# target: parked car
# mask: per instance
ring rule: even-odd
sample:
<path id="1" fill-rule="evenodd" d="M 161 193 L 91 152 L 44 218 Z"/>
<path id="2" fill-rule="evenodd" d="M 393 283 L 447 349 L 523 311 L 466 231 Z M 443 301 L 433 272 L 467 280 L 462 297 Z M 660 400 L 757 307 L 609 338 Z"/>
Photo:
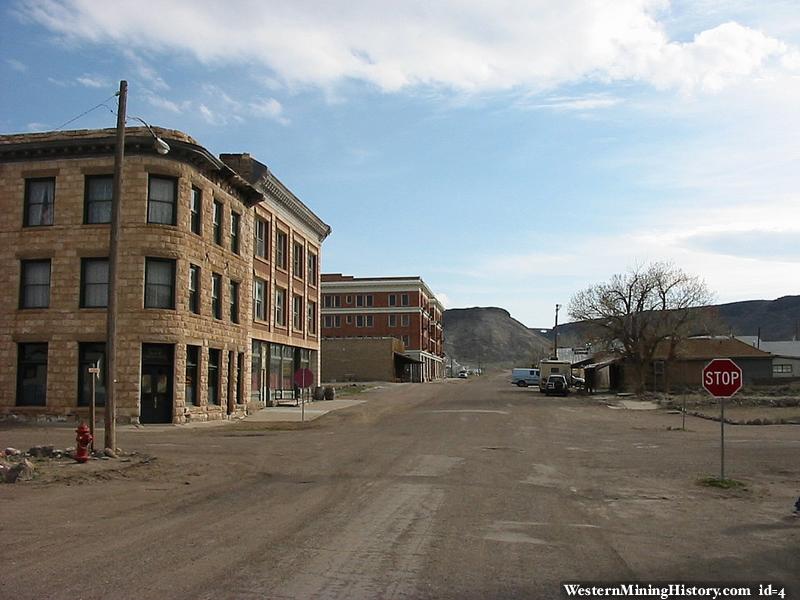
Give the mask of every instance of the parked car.
<path id="1" fill-rule="evenodd" d="M 544 391 L 546 395 L 558 395 L 567 396 L 569 387 L 566 377 L 563 375 L 549 375 L 544 387 Z"/>
<path id="2" fill-rule="evenodd" d="M 538 385 L 540 381 L 540 374 L 539 369 L 515 368 L 512 371 L 511 383 L 520 387 L 526 387 L 529 385 Z"/>
<path id="3" fill-rule="evenodd" d="M 458 375 L 458 378 L 467 379 L 468 377 L 468 371 L 467 371 L 463 370 L 465 371 L 460 371 Z"/>

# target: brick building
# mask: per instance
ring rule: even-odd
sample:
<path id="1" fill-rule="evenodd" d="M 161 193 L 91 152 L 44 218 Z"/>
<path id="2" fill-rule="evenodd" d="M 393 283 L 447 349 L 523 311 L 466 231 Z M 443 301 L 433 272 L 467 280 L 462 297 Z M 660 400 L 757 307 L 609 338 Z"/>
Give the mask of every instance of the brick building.
<path id="1" fill-rule="evenodd" d="M 442 305 L 420 277 L 385 277 L 359 278 L 337 274 L 322 274 L 322 334 L 326 341 L 331 338 L 366 338 L 395 337 L 403 343 L 403 355 L 409 359 L 403 379 L 420 381 L 444 378 L 443 349 Z M 353 364 L 351 370 L 354 379 L 360 379 L 357 364 Z M 323 375 L 327 377 L 323 365 Z"/>
<path id="2" fill-rule="evenodd" d="M 292 373 L 304 365 L 319 373 L 319 270 L 322 243 L 331 230 L 260 163 L 245 153 L 215 156 L 181 131 L 153 129 L 171 148 L 166 156 L 154 152 L 152 134 L 143 128 L 127 128 L 117 271 L 117 409 L 121 421 L 159 422 L 221 419 L 293 394 Z M 108 289 L 108 264 L 115 129 L 0 136 L 0 201 L 6 216 L 0 229 L 0 358 L 7 367 L 0 372 L 0 414 L 14 413 L 30 416 L 83 414 L 90 402 L 91 382 L 88 368 L 98 363 L 104 368 Z M 96 387 L 98 404 L 104 404 L 106 372 L 103 368 Z"/>

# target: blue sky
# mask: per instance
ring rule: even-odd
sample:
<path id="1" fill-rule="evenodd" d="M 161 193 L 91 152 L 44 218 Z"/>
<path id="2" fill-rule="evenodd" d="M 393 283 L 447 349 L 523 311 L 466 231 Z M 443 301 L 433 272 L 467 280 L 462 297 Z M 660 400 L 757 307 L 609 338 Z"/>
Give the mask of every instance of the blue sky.
<path id="1" fill-rule="evenodd" d="M 502 306 L 528 326 L 549 326 L 555 303 L 567 304 L 573 293 L 636 264 L 663 259 L 705 279 L 719 302 L 800 294 L 800 6 L 795 1 L 703 0 L 576 0 L 389 2 L 380 0 L 333 3 L 314 0 L 282 2 L 27 0 L 0 3 L 0 132 L 49 131 L 112 96 L 121 78 L 129 81 L 129 113 L 154 124 L 186 131 L 214 153 L 248 151 L 263 162 L 334 229 L 324 248 L 323 270 L 359 275 L 421 275 L 448 307 Z M 101 107 L 71 124 L 69 128 L 112 127 L 112 113 Z"/>

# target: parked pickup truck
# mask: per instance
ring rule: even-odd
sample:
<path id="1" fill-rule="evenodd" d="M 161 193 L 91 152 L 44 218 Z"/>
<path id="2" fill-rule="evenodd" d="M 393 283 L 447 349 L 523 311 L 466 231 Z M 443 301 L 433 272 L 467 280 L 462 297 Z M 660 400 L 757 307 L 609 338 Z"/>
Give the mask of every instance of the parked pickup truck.
<path id="1" fill-rule="evenodd" d="M 512 371 L 511 383 L 520 387 L 524 387 L 538 385 L 540 381 L 540 374 L 539 369 L 533 368 L 514 368 Z"/>

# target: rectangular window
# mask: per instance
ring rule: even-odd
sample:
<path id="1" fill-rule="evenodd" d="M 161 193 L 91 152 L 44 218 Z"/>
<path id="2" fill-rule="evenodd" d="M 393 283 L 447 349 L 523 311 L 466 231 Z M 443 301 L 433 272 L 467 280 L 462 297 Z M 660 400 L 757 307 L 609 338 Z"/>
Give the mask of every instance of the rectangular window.
<path id="1" fill-rule="evenodd" d="M 323 318 L 323 327 L 327 329 L 328 328 L 332 328 L 333 326 L 333 316 L 331 315 L 324 315 Z"/>
<path id="2" fill-rule="evenodd" d="M 303 300 L 302 296 L 293 293 L 292 304 L 292 321 L 293 329 L 300 331 L 302 330 L 303 322 Z"/>
<path id="3" fill-rule="evenodd" d="M 302 279 L 304 275 L 304 249 L 302 244 L 295 242 L 293 245 L 293 276 L 297 277 Z"/>
<path id="4" fill-rule="evenodd" d="M 108 306 L 109 277 L 109 262 L 107 258 L 83 258 L 81 261 L 81 291 L 80 306 L 83 308 L 100 308 Z"/>
<path id="5" fill-rule="evenodd" d="M 235 323 L 239 323 L 239 312 L 238 308 L 239 302 L 239 290 L 240 284 L 234 281 L 230 281 L 229 291 L 230 317 L 231 322 Z"/>
<path id="6" fill-rule="evenodd" d="M 410 315 L 404 314 L 405 315 L 401 315 L 401 326 L 406 327 L 410 326 Z"/>
<path id="7" fill-rule="evenodd" d="M 267 258 L 268 225 L 267 222 L 259 218 L 255 218 L 254 239 L 254 252 L 256 256 L 263 258 Z"/>
<path id="8" fill-rule="evenodd" d="M 346 324 L 350 325 L 354 322 L 353 321 L 352 315 L 347 315 L 346 318 Z"/>
<path id="9" fill-rule="evenodd" d="M 276 287 L 275 296 L 275 324 L 279 326 L 286 326 L 286 321 L 285 307 L 286 299 L 286 290 L 282 288 Z"/>
<path id="10" fill-rule="evenodd" d="M 111 215 L 113 191 L 113 177 L 109 175 L 102 176 L 86 176 L 85 183 L 84 224 L 102 224 L 111 222 Z"/>
<path id="11" fill-rule="evenodd" d="M 368 327 L 373 327 L 374 323 L 374 319 L 373 315 L 367 315 L 366 318 L 365 326 Z"/>
<path id="12" fill-rule="evenodd" d="M 388 297 L 388 305 L 391 306 L 396 306 L 397 302 L 397 298 L 396 294 L 389 294 Z"/>
<path id="13" fill-rule="evenodd" d="M 265 302 L 266 294 L 266 281 L 256 278 L 254 281 L 253 295 L 254 319 L 263 321 L 266 320 L 266 306 Z"/>
<path id="14" fill-rule="evenodd" d="M 20 304 L 20 308 L 49 308 L 51 270 L 51 261 L 47 259 L 45 260 L 21 260 Z"/>
<path id="15" fill-rule="evenodd" d="M 780 374 L 787 375 L 793 372 L 793 364 L 773 364 L 773 374 Z"/>
<path id="16" fill-rule="evenodd" d="M 391 327 L 396 327 L 397 325 L 396 319 L 396 315 L 390 314 L 392 315 L 388 315 L 388 326 Z"/>
<path id="17" fill-rule="evenodd" d="M 365 306 L 364 305 L 364 296 L 362 295 L 356 295 L 356 306 L 361 307 Z"/>
<path id="18" fill-rule="evenodd" d="M 336 295 L 326 294 L 323 298 L 324 307 L 329 308 L 336 308 L 340 307 L 340 296 Z"/>
<path id="19" fill-rule="evenodd" d="M 238 213 L 231 211 L 230 234 L 230 247 L 232 252 L 238 255 L 240 251 L 239 247 L 240 231 L 240 216 Z"/>
<path id="20" fill-rule="evenodd" d="M 219 374 L 221 358 L 221 350 L 217 349 L 208 349 L 207 400 L 209 405 L 219 405 L 220 401 L 220 385 Z"/>
<path id="21" fill-rule="evenodd" d="M 48 343 L 20 343 L 18 346 L 17 389 L 16 406 L 46 406 L 47 371 L 48 357 Z"/>
<path id="22" fill-rule="evenodd" d="M 190 265 L 189 272 L 189 302 L 188 306 L 190 311 L 196 314 L 200 314 L 200 292 L 201 270 L 199 266 L 194 265 Z"/>
<path id="23" fill-rule="evenodd" d="M 405 293 L 401 295 L 401 305 L 404 306 L 408 306 L 409 304 L 409 294 Z"/>
<path id="24" fill-rule="evenodd" d="M 309 251 L 307 259 L 307 280 L 309 285 L 317 286 L 317 255 Z"/>
<path id="25" fill-rule="evenodd" d="M 92 381 L 95 377 L 95 406 L 104 406 L 106 397 L 106 376 L 105 343 L 101 342 L 97 343 L 79 343 L 79 375 L 78 406 L 90 406 L 92 394 Z M 88 370 L 99 366 L 100 372 L 96 375 Z"/>
<path id="26" fill-rule="evenodd" d="M 175 309 L 174 293 L 175 283 L 175 259 L 146 258 L 145 273 L 145 293 L 144 304 L 145 308 L 152 308 Z"/>
<path id="27" fill-rule="evenodd" d="M 365 319 L 363 315 L 357 315 L 356 318 L 356 328 L 360 328 L 364 327 Z"/>
<path id="28" fill-rule="evenodd" d="M 149 177 L 148 196 L 148 223 L 172 225 L 176 225 L 176 214 L 177 182 L 176 178 L 157 176 L 152 175 Z"/>
<path id="29" fill-rule="evenodd" d="M 185 388 L 185 399 L 186 405 L 199 405 L 199 396 L 198 392 L 199 376 L 199 358 L 200 346 L 187 345 L 186 350 L 187 353 L 186 358 Z"/>
<path id="30" fill-rule="evenodd" d="M 213 240 L 215 244 L 222 245 L 222 216 L 223 208 L 221 203 L 215 200 L 213 204 Z"/>
<path id="31" fill-rule="evenodd" d="M 366 306 L 368 307 L 372 307 L 373 305 L 373 296 L 371 295 L 367 295 L 366 298 Z"/>
<path id="32" fill-rule="evenodd" d="M 410 344 L 410 339 L 408 335 L 403 335 L 401 338 L 401 340 L 406 348 L 408 348 Z"/>
<path id="33" fill-rule="evenodd" d="M 316 334 L 316 303 L 312 301 L 308 301 L 307 306 L 307 332 L 310 334 Z"/>
<path id="34" fill-rule="evenodd" d="M 202 235 L 202 191 L 198 188 L 192 186 L 191 193 L 190 220 L 190 227 L 192 232 L 198 235 Z"/>
<path id="35" fill-rule="evenodd" d="M 221 304 L 221 288 L 222 278 L 220 274 L 214 273 L 212 275 L 211 306 L 212 306 L 212 316 L 216 319 L 222 319 Z"/>
<path id="36" fill-rule="evenodd" d="M 275 263 L 279 268 L 286 269 L 287 265 L 287 235 L 285 232 L 278 230 L 276 234 L 276 250 Z"/>
<path id="37" fill-rule="evenodd" d="M 48 178 L 42 178 L 26 179 L 25 186 L 24 209 L 24 226 L 28 227 L 39 226 L 48 226 L 53 225 L 55 190 L 55 178 L 52 177 Z"/>

